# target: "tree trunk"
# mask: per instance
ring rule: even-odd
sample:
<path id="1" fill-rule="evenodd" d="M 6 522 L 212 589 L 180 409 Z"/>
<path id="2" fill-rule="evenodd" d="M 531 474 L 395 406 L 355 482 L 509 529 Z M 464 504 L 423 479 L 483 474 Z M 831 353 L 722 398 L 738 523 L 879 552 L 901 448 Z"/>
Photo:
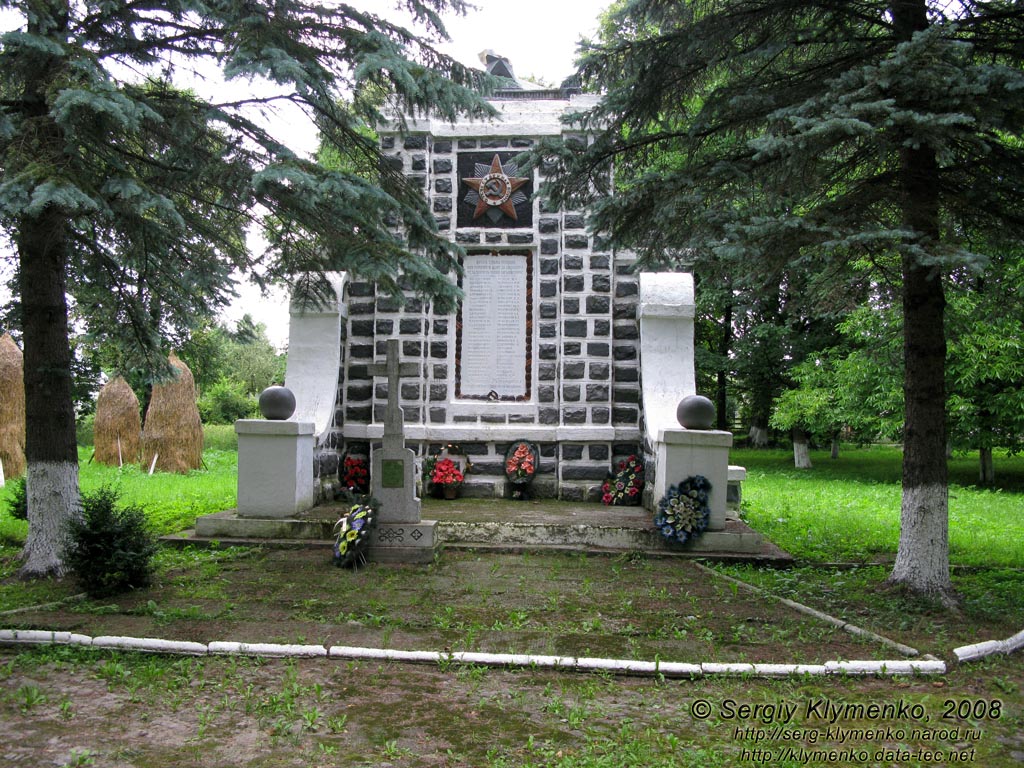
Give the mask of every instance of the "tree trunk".
<path id="1" fill-rule="evenodd" d="M 905 425 L 900 540 L 890 581 L 951 604 L 954 600 L 949 568 L 947 463 L 946 458 L 945 374 L 944 295 L 941 274 L 936 267 L 922 264 L 914 251 L 919 248 L 926 252 L 939 243 L 938 165 L 934 150 L 925 145 L 902 150 L 900 176 L 904 222 L 916 235 L 916 241 L 905 245 L 902 256 L 905 382 Z M 905 41 L 928 26 L 927 5 L 924 0 L 897 0 L 892 7 L 896 35 Z"/>
<path id="2" fill-rule="evenodd" d="M 798 427 L 794 427 L 792 431 L 792 437 L 794 461 L 794 465 L 796 469 L 809 469 L 813 468 L 809 453 L 808 437 L 806 432 L 802 429 Z"/>
<path id="3" fill-rule="evenodd" d="M 748 434 L 749 438 L 750 446 L 756 448 L 766 448 L 769 443 L 769 439 L 767 427 L 763 425 L 754 423 L 750 426 Z"/>
<path id="4" fill-rule="evenodd" d="M 995 474 L 992 447 L 983 447 L 979 449 L 979 484 L 984 485 L 994 485 L 995 481 Z"/>
<path id="5" fill-rule="evenodd" d="M 716 392 L 717 430 L 728 431 L 731 426 L 731 420 L 728 411 L 728 376 L 727 363 L 732 341 L 732 307 L 731 303 L 725 306 L 722 335 L 718 351 L 720 363 L 717 373 Z"/>
<path id="6" fill-rule="evenodd" d="M 983 405 L 979 410 L 978 417 L 979 447 L 979 484 L 985 486 L 995 485 L 995 474 L 993 458 L 993 446 L 995 437 L 993 433 L 993 417 L 991 411 Z"/>
<path id="7" fill-rule="evenodd" d="M 19 573 L 25 577 L 64 575 L 63 550 L 67 522 L 79 513 L 78 472 L 66 291 L 69 239 L 69 213 L 51 202 L 36 214 L 23 214 L 19 220 L 16 241 L 20 265 L 19 281 L 24 339 L 24 374 L 26 409 L 26 429 L 27 494 L 29 530 L 22 556 L 24 563 Z M 25 89 L 24 98 L 34 129 L 31 135 L 33 157 L 40 163 L 60 167 L 66 142 L 58 125 L 50 117 L 45 92 L 61 75 L 62 57 L 44 56 Z M 50 20 L 67 23 L 66 3 L 56 3 Z M 61 29 L 41 28 L 29 31 L 59 37 Z M 40 23 L 30 20 L 30 27 Z"/>
<path id="8" fill-rule="evenodd" d="M 832 436 L 831 443 L 830 459 L 835 460 L 839 459 L 840 449 L 840 439 L 838 434 Z"/>
<path id="9" fill-rule="evenodd" d="M 38 218 L 23 218 L 18 236 L 23 314 L 25 377 L 27 489 L 29 532 L 22 555 L 24 563 L 20 573 L 24 576 L 64 575 L 63 552 L 64 531 L 68 521 L 78 513 L 78 470 L 71 374 L 71 355 L 68 332 L 68 313 L 65 295 L 66 283 L 66 220 L 60 211 L 50 207 Z"/>

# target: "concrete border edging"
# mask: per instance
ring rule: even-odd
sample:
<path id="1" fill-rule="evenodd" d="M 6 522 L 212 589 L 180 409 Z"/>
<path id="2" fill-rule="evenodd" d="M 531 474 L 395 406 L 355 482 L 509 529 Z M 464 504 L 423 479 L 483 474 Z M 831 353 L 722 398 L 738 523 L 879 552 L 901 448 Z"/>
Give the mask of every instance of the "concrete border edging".
<path id="1" fill-rule="evenodd" d="M 1024 629 L 1009 638 L 1002 640 L 992 640 L 959 647 L 953 650 L 958 662 L 979 660 L 998 653 L 1010 654 L 1024 648 Z"/>
<path id="2" fill-rule="evenodd" d="M 756 586 L 730 576 L 718 572 L 699 563 L 693 563 L 697 568 L 716 577 L 743 588 L 753 593 L 776 601 L 798 612 L 818 619 L 834 626 L 850 634 L 872 640 L 893 649 L 902 655 L 912 657 L 921 655 L 918 650 L 906 645 L 810 607 L 794 601 L 774 595 Z"/>
<path id="3" fill-rule="evenodd" d="M 216 641 L 206 644 L 193 642 L 116 636 L 91 637 L 70 632 L 0 629 L 0 646 L 74 645 L 106 650 L 197 656 L 208 655 L 235 655 L 275 658 L 365 659 L 406 663 L 454 664 L 476 664 L 494 667 L 550 668 L 583 672 L 600 671 L 627 675 L 690 678 L 713 676 L 738 676 L 773 678 L 796 676 L 856 675 L 885 677 L 918 674 L 937 675 L 946 673 L 946 664 L 940 660 L 830 661 L 823 664 L 735 663 L 690 663 L 541 655 L 468 652 L 408 651 L 357 647 Z"/>

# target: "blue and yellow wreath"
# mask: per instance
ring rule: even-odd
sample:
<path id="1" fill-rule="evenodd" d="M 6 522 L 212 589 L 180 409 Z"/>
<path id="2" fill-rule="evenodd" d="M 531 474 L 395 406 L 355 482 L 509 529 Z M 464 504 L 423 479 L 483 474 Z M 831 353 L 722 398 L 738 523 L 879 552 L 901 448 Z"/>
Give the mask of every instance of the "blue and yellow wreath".
<path id="1" fill-rule="evenodd" d="M 366 562 L 366 553 L 370 540 L 370 533 L 375 517 L 375 511 L 371 505 L 363 503 L 356 503 L 351 506 L 347 513 L 343 514 L 334 527 L 335 540 L 334 549 L 334 563 L 339 567 L 351 568 Z"/>
<path id="2" fill-rule="evenodd" d="M 711 484 L 704 476 L 698 475 L 689 477 L 675 485 L 669 487 L 664 497 L 660 500 L 654 522 L 661 534 L 671 542 L 683 544 L 692 538 L 700 535 L 708 527 L 710 515 L 709 498 Z"/>

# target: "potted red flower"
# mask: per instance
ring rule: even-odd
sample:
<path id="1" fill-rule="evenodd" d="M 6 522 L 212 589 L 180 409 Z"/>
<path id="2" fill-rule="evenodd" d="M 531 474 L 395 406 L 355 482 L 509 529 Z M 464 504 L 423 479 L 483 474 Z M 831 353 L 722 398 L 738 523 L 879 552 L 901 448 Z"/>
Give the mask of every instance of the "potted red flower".
<path id="1" fill-rule="evenodd" d="M 369 491 L 369 472 L 367 460 L 360 456 L 351 455 L 345 457 L 343 461 L 340 474 L 343 487 L 351 491 L 364 494 Z"/>
<path id="2" fill-rule="evenodd" d="M 452 459 L 445 458 L 436 463 L 430 476 L 431 484 L 442 487 L 445 499 L 455 499 L 458 490 L 464 482 L 464 475 Z"/>

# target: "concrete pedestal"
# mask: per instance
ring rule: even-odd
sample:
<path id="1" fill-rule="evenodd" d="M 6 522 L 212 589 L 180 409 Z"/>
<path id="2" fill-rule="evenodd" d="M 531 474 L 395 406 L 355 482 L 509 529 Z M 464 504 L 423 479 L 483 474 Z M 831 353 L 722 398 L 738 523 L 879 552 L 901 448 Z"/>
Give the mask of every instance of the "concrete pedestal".
<path id="1" fill-rule="evenodd" d="M 678 428 L 659 430 L 655 446 L 657 468 L 653 491 L 649 498 L 654 509 L 670 487 L 692 476 L 702 475 L 712 484 L 709 500 L 710 513 L 709 531 L 720 531 L 726 528 L 726 507 L 729 476 L 729 452 L 733 439 L 732 433 L 714 430 L 691 430 Z"/>
<path id="2" fill-rule="evenodd" d="M 313 466 L 314 424 L 305 422 L 248 419 L 236 421 L 235 428 L 238 438 L 238 516 L 245 518 L 274 519 L 291 518 L 313 506 L 315 499 Z"/>

